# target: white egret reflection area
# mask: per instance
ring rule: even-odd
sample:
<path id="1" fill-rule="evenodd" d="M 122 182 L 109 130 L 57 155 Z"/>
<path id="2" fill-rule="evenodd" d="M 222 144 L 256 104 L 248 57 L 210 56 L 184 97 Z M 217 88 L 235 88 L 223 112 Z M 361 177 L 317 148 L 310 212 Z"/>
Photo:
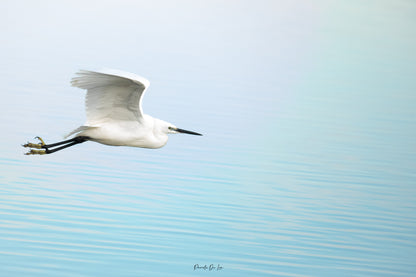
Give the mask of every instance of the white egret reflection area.
<path id="1" fill-rule="evenodd" d="M 1 165 L 0 188 L 0 276 L 282 276 L 416 276 L 416 204 L 415 171 L 416 166 L 415 21 L 416 4 L 410 1 L 314 1 L 279 1 L 252 2 L 225 1 L 102 1 L 73 1 L 66 3 L 19 1 L 2 3 L 0 58 Z M 166 120 L 182 128 L 201 132 L 204 136 L 173 135 L 164 148 L 155 150 L 127 147 L 113 147 L 87 142 L 50 155 L 25 157 L 21 144 L 40 135 L 47 143 L 57 141 L 85 120 L 84 103 L 85 92 L 70 86 L 70 78 L 80 69 L 95 69 L 104 67 L 120 69 L 146 77 L 151 84 L 143 100 L 144 112 Z"/>

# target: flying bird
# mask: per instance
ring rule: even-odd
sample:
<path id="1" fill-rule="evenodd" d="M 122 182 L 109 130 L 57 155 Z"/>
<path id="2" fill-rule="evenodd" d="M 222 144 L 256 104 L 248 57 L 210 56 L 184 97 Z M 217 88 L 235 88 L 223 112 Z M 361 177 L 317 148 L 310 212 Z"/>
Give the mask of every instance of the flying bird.
<path id="1" fill-rule="evenodd" d="M 98 71 L 90 71 L 82 70 L 78 72 L 71 82 L 72 86 L 87 90 L 85 106 L 87 119 L 85 124 L 70 132 L 65 138 L 73 136 L 72 138 L 62 141 L 50 144 L 46 144 L 42 138 L 36 137 L 40 142 L 38 143 L 29 143 L 22 145 L 31 149 L 25 155 L 37 155 L 50 154 L 83 142 L 92 141 L 107 145 L 116 146 L 127 146 L 147 148 L 159 148 L 164 146 L 168 140 L 168 134 L 184 133 L 194 135 L 202 135 L 198 133 L 181 129 L 170 123 L 153 117 L 143 113 L 142 104 L 143 96 L 150 84 L 148 80 L 135 74 L 116 70 L 106 69 Z"/>

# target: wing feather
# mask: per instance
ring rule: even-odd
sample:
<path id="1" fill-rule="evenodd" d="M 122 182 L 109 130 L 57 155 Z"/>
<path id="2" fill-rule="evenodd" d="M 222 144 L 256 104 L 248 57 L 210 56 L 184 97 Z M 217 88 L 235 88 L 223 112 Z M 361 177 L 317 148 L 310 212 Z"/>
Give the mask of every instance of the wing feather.
<path id="1" fill-rule="evenodd" d="M 87 126 L 95 126 L 100 124 L 109 120 L 132 121 L 140 120 L 143 115 L 141 104 L 143 95 L 150 84 L 146 79 L 137 75 L 131 73 L 108 69 L 100 71 L 88 71 L 82 70 L 77 73 L 77 76 L 72 79 L 71 84 L 76 87 L 87 89 L 86 102 Z"/>

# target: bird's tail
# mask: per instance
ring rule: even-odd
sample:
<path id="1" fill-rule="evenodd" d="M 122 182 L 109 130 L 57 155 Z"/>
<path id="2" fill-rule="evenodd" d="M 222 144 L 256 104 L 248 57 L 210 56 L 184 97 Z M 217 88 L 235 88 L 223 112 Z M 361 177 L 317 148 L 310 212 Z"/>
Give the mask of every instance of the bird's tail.
<path id="1" fill-rule="evenodd" d="M 77 128 L 66 135 L 65 134 L 64 138 L 67 138 L 73 135 L 83 131 L 87 130 L 91 128 L 95 128 L 94 127 L 88 126 L 81 126 Z"/>

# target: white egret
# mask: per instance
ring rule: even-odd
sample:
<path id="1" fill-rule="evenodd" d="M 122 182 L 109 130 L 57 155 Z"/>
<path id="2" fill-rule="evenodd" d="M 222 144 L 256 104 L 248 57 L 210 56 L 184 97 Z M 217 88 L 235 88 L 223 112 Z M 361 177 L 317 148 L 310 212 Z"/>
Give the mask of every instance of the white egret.
<path id="1" fill-rule="evenodd" d="M 143 113 L 142 106 L 142 98 L 150 83 L 144 78 L 131 73 L 107 69 L 95 72 L 82 70 L 71 81 L 72 86 L 87 90 L 86 99 L 86 111 L 87 119 L 85 124 L 79 127 L 65 137 L 75 136 L 70 139 L 51 144 L 45 144 L 43 140 L 39 137 L 40 143 L 28 143 L 22 146 L 31 148 L 25 155 L 41 154 L 49 154 L 86 141 L 92 141 L 107 145 L 118 146 L 127 146 L 149 148 L 159 148 L 164 146 L 168 140 L 168 134 L 182 133 L 196 135 L 202 135 L 198 133 L 178 128 L 172 124 Z"/>

